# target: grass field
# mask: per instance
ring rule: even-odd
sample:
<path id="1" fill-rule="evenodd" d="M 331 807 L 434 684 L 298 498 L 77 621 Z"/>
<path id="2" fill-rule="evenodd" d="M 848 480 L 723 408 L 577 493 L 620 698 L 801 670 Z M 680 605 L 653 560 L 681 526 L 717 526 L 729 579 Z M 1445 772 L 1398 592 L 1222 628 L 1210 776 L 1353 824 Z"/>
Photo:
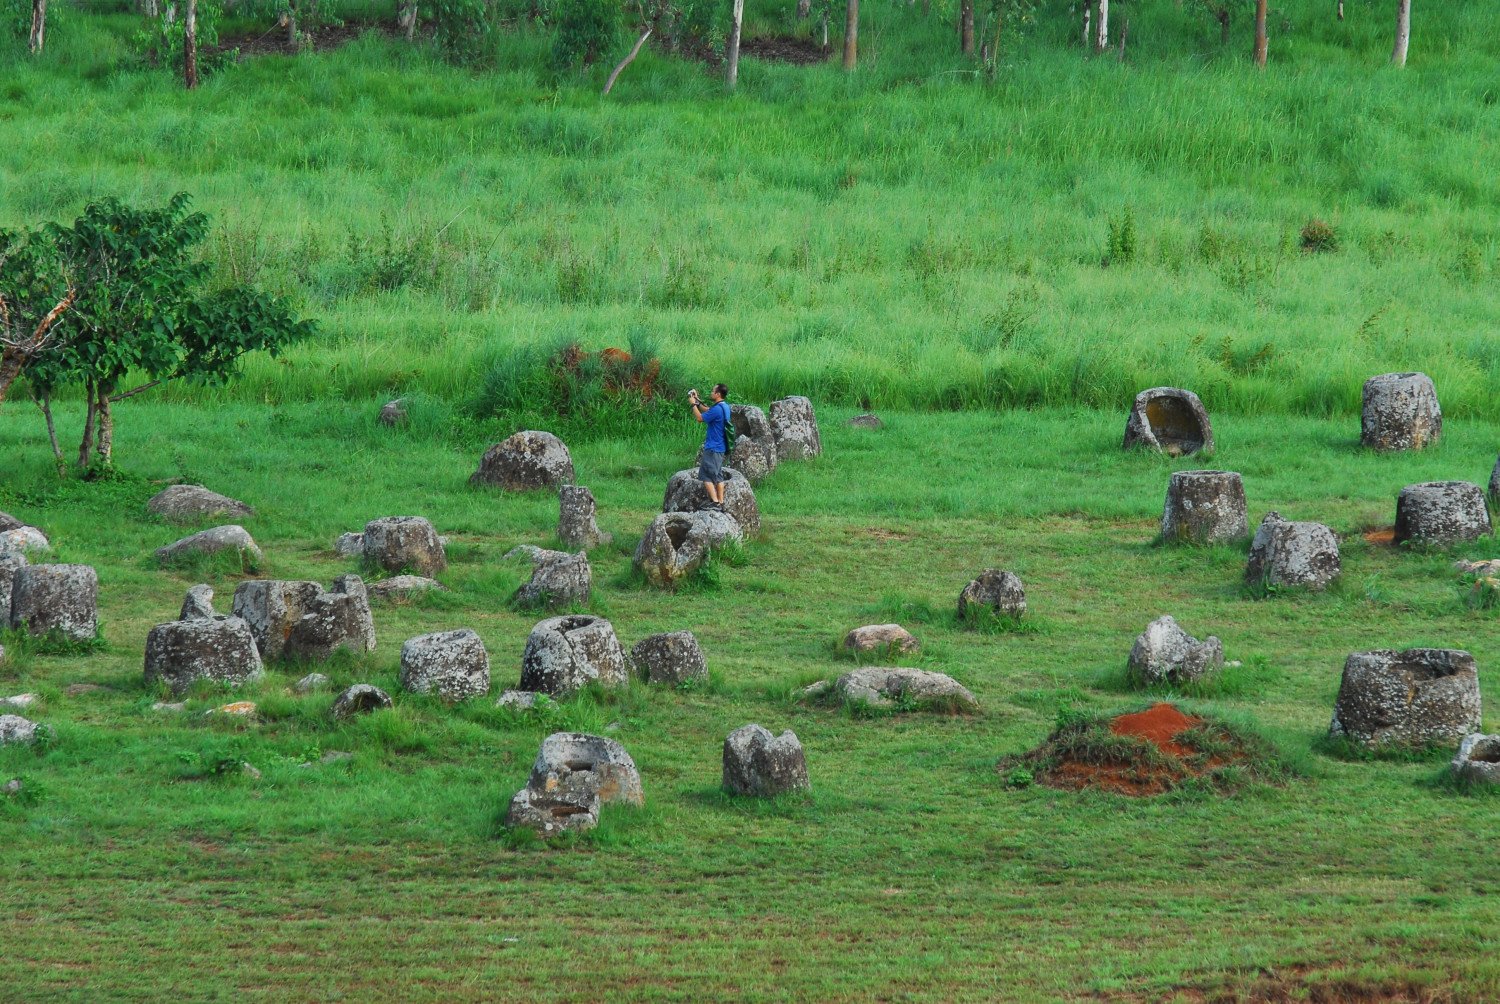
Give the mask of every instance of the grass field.
<path id="1" fill-rule="evenodd" d="M 132 15 L 62 8 L 41 61 L 0 46 L 0 226 L 71 218 L 95 195 L 159 201 L 186 189 L 215 222 L 206 250 L 221 281 L 254 281 L 289 296 L 322 333 L 222 389 L 174 385 L 118 405 L 114 475 L 59 480 L 24 386 L 0 409 L 0 508 L 48 531 L 59 559 L 99 570 L 104 640 L 97 651 L 51 652 L 6 636 L 0 696 L 33 691 L 56 739 L 36 749 L 0 748 L 0 779 L 25 778 L 25 798 L 0 797 L 0 998 L 23 1000 L 526 1000 L 1485 1001 L 1500 998 L 1497 800 L 1444 786 L 1445 755 L 1351 762 L 1323 743 L 1344 657 L 1355 649 L 1433 645 L 1473 651 L 1485 688 L 1500 655 L 1497 610 L 1473 607 L 1453 559 L 1498 556 L 1494 537 L 1446 553 L 1371 545 L 1362 532 L 1393 523 L 1396 492 L 1413 481 L 1488 478 L 1499 442 L 1499 39 L 1485 5 L 1419 2 L 1410 67 L 1390 70 L 1388 2 L 1288 0 L 1273 7 L 1271 67 L 1252 69 L 1247 16 L 1226 48 L 1197 4 L 1115 3 L 1131 24 L 1127 60 L 1082 57 L 1059 0 L 1008 47 L 993 81 L 954 53 L 951 7 L 865 2 L 859 72 L 745 61 L 736 95 L 706 66 L 648 50 L 602 101 L 603 66 L 561 75 L 545 65 L 551 33 L 523 22 L 499 32 L 493 67 L 472 71 L 376 34 L 326 54 L 248 59 L 189 93 L 131 56 Z M 375 609 L 378 649 L 320 669 L 395 693 L 396 708 L 337 727 L 325 715 L 332 696 L 291 693 L 307 666 L 281 666 L 245 694 L 261 711 L 253 722 L 203 716 L 229 695 L 199 690 L 181 715 L 157 712 L 141 674 L 145 637 L 199 580 L 214 584 L 222 612 L 242 574 L 214 565 L 166 572 L 150 553 L 184 533 L 146 516 L 144 501 L 171 480 L 199 483 L 251 503 L 266 576 L 323 580 L 355 569 L 331 543 L 379 515 L 424 514 L 450 539 L 447 593 Z M 531 616 L 507 605 L 522 572 L 500 558 L 517 543 L 552 544 L 558 502 L 467 487 L 483 449 L 522 426 L 562 433 L 616 543 L 593 553 L 594 611 L 610 618 L 626 645 L 658 630 L 693 629 L 711 665 L 707 686 L 582 695 L 534 719 L 478 699 L 452 708 L 396 690 L 400 642 L 424 632 L 472 626 L 490 651 L 494 692 L 515 685 Z M 559 340 L 659 351 L 675 386 L 726 380 L 739 402 L 806 393 L 817 403 L 826 455 L 779 468 L 758 490 L 766 530 L 738 563 L 672 596 L 632 581 L 629 557 L 671 474 L 694 459 L 697 429 L 679 412 L 550 414 L 519 369 Z M 1143 799 L 1008 786 L 995 764 L 1042 743 L 1061 714 L 1133 711 L 1162 696 L 1264 735 L 1288 781 Z M 1209 464 L 1243 473 L 1253 527 L 1266 511 L 1328 523 L 1341 537 L 1344 578 L 1325 595 L 1248 596 L 1242 546 L 1179 550 L 1153 543 L 1169 472 Z M 566 727 L 616 736 L 641 766 L 646 808 L 611 811 L 590 835 L 543 849 L 501 825 L 543 737 Z M 982 702 L 978 717 L 865 716 L 799 701 L 797 688 L 854 667 L 835 647 L 852 626 L 900 621 L 924 646 L 907 663 L 952 674 Z M 1358 448 L 1359 386 L 1370 374 L 1414 368 L 1434 376 L 1448 422 L 1438 447 L 1380 456 Z M 1135 634 L 1165 612 L 1239 662 L 1216 692 L 1192 697 L 1127 691 L 1122 666 Z M 719 791 L 722 738 L 746 721 L 797 732 L 808 753 L 812 794 L 758 804 Z M 1118 448 L 1130 398 L 1159 383 L 1193 387 L 1213 412 L 1218 455 L 1177 461 Z M 1022 631 L 967 632 L 951 613 L 962 585 L 991 565 L 1021 574 L 1031 606 Z M 751 0 L 749 35 L 806 32 L 780 7 Z M 1333 225 L 1338 251 L 1306 252 L 1299 232 L 1313 218 Z M 375 412 L 394 395 L 408 397 L 411 424 L 382 430 Z M 878 433 L 844 425 L 865 398 L 888 422 Z M 57 402 L 64 447 L 77 436 L 82 407 Z M 1133 257 L 1108 247 L 1128 216 L 1137 232 Z"/>
<path id="2" fill-rule="evenodd" d="M 454 999 L 1198 999 L 1274 986 L 1354 995 L 1427 987 L 1460 1001 L 1497 994 L 1494 802 L 1441 788 L 1443 758 L 1349 763 L 1320 752 L 1344 654 L 1353 649 L 1426 643 L 1470 648 L 1486 672 L 1500 656 L 1494 612 L 1470 608 L 1449 556 L 1366 545 L 1361 529 L 1390 522 L 1399 485 L 1439 477 L 1481 478 L 1493 461 L 1497 426 L 1453 422 L 1442 446 L 1415 456 L 1360 452 L 1355 429 L 1319 419 L 1222 419 L 1215 464 L 1245 472 L 1253 523 L 1267 510 L 1328 521 L 1343 537 L 1345 579 L 1329 595 L 1249 599 L 1241 587 L 1244 550 L 1152 546 L 1170 460 L 1118 451 L 1119 415 L 1083 411 L 893 416 L 882 433 L 845 429 L 846 410 L 823 409 L 824 458 L 779 469 L 759 492 L 767 528 L 742 567 L 722 568 L 718 586 L 667 596 L 629 583 L 627 551 L 657 505 L 665 478 L 693 455 L 693 430 L 576 443 L 577 467 L 620 545 L 594 553 L 595 602 L 628 644 L 654 630 L 692 628 L 709 654 L 711 686 L 578 698 L 538 723 L 475 701 L 452 709 L 398 693 L 397 709 L 339 729 L 322 717 L 331 696 L 291 697 L 292 666 L 250 691 L 264 715 L 254 726 L 202 718 L 224 696 L 201 692 L 181 717 L 152 712 L 139 657 L 149 625 L 175 616 L 184 588 L 207 576 L 226 604 L 235 575 L 154 569 L 149 550 L 180 535 L 142 513 L 158 479 L 192 477 L 254 503 L 270 576 L 328 579 L 353 567 L 331 553 L 332 538 L 380 514 L 422 511 L 453 537 L 445 597 L 377 610 L 378 650 L 330 669 L 337 685 L 363 680 L 394 689 L 399 642 L 422 631 L 472 625 L 491 649 L 495 690 L 514 685 L 530 617 L 505 606 L 517 577 L 498 557 L 516 543 L 550 541 L 556 501 L 473 490 L 464 485 L 490 430 L 470 442 L 375 429 L 372 400 L 346 408 L 148 405 L 120 432 L 131 473 L 111 483 L 56 482 L 35 432 L 11 423 L 0 434 L 7 470 L 0 507 L 51 530 L 61 556 L 100 568 L 106 649 L 89 657 L 23 654 L 0 669 L 1 691 L 42 693 L 38 719 L 58 728 L 50 749 L 0 751 L 0 776 L 24 776 L 42 795 L 33 803 L 0 802 L 4 912 L 0 982 L 42 999 Z M 1253 726 L 1277 745 L 1297 779 L 1220 798 L 1196 792 L 1148 800 L 1006 788 L 993 765 L 1045 738 L 1059 709 L 1134 710 L 1149 699 L 1121 689 L 1121 665 L 1135 633 L 1163 611 L 1245 663 L 1224 695 L 1183 704 Z M 610 812 L 594 835 L 547 852 L 505 837 L 499 823 L 543 736 L 555 728 L 611 726 L 643 770 L 648 807 Z M 864 718 L 791 700 L 792 687 L 850 668 L 833 646 L 850 626 L 902 621 L 924 642 L 916 665 L 952 673 L 984 703 L 979 718 Z M 795 730 L 808 749 L 813 795 L 756 806 L 717 793 L 722 736 L 746 721 Z M 1027 581 L 1032 631 L 993 635 L 957 629 L 950 608 L 965 580 L 987 564 L 1015 569 Z M 264 778 L 213 777 L 213 764 L 244 759 Z M 348 765 L 299 767 L 328 749 L 355 753 Z M 80 681 L 111 689 L 68 697 Z M 1491 555 L 1492 539 L 1457 553 Z"/>

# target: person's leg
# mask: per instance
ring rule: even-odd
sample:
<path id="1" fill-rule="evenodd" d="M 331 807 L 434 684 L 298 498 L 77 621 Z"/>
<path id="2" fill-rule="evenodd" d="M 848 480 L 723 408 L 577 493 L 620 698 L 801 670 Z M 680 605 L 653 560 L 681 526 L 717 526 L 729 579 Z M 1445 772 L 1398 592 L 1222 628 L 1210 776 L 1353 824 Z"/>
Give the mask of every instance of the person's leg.
<path id="1" fill-rule="evenodd" d="M 717 483 L 716 488 L 717 495 L 716 502 L 722 507 L 725 501 L 725 497 L 727 482 L 721 482 L 723 481 Z"/>

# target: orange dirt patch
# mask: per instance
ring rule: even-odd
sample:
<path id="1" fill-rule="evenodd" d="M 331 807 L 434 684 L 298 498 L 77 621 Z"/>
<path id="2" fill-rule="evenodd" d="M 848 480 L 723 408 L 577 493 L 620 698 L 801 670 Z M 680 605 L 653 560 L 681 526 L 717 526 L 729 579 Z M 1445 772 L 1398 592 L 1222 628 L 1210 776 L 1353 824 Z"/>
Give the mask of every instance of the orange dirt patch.
<path id="1" fill-rule="evenodd" d="M 1185 714 L 1169 703 L 1160 702 L 1145 711 L 1117 717 L 1110 722 L 1110 731 L 1117 735 L 1138 737 L 1150 741 L 1165 753 L 1177 757 L 1192 756 L 1194 751 L 1173 741 L 1181 734 L 1201 724 L 1202 720 Z"/>
<path id="2" fill-rule="evenodd" d="M 1361 535 L 1369 544 L 1389 546 L 1394 545 L 1395 527 L 1377 528 L 1366 531 Z"/>

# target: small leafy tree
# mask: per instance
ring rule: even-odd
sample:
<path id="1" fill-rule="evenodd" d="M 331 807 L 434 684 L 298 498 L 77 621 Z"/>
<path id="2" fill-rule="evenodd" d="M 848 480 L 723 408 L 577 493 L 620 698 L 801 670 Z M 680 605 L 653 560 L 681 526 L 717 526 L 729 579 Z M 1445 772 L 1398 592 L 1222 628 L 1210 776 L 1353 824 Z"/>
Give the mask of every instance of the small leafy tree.
<path id="1" fill-rule="evenodd" d="M 553 63 L 559 69 L 591 65 L 608 52 L 614 45 L 619 35 L 622 9 L 618 0 L 560 0 L 556 13 L 558 33 L 553 48 Z"/>
<path id="2" fill-rule="evenodd" d="M 10 387 L 28 366 L 48 354 L 60 351 L 68 342 L 67 316 L 76 301 L 77 293 L 71 270 L 45 235 L 34 231 L 0 231 L 0 404 L 4 401 Z"/>
<path id="3" fill-rule="evenodd" d="M 111 464 L 114 433 L 113 405 L 168 381 L 182 379 L 221 383 L 234 375 L 244 354 L 262 349 L 275 355 L 283 346 L 312 332 L 312 323 L 295 319 L 285 303 L 248 287 L 205 289 L 211 269 L 194 254 L 207 232 L 207 216 L 188 212 L 189 196 L 179 193 L 160 209 L 135 209 L 111 197 L 89 205 L 71 227 L 50 227 L 47 234 L 65 258 L 81 263 L 86 276 L 69 319 L 71 336 L 61 348 L 40 358 L 27 374 L 52 428 L 49 398 L 64 385 L 82 387 L 86 408 L 78 465 Z M 132 389 L 121 391 L 122 382 L 133 373 L 145 379 Z M 54 435 L 53 448 L 61 459 Z"/>
<path id="4" fill-rule="evenodd" d="M 135 35 L 135 49 L 148 64 L 180 74 L 184 72 L 186 23 L 184 18 L 178 16 L 178 4 L 169 2 L 160 7 L 160 13 L 147 19 L 146 26 Z M 196 0 L 195 47 L 199 52 L 196 62 L 198 72 L 213 72 L 235 59 L 236 51 L 218 51 L 218 26 L 223 14 L 223 6 L 220 0 Z"/>

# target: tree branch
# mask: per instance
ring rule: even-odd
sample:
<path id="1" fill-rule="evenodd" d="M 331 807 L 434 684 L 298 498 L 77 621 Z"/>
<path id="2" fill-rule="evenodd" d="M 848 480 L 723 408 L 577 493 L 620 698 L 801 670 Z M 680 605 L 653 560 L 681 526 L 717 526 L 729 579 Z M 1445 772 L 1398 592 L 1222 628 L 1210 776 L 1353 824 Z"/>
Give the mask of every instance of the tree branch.
<path id="1" fill-rule="evenodd" d="M 149 390 L 163 383 L 164 379 L 157 379 L 137 387 L 129 391 L 113 395 L 108 397 L 107 401 L 111 403 L 116 403 L 124 400 Z"/>
<path id="2" fill-rule="evenodd" d="M 652 33 L 652 29 L 649 25 L 641 35 L 630 52 L 614 69 L 608 78 L 602 94 L 608 95 L 622 71 L 636 58 L 643 45 Z"/>

